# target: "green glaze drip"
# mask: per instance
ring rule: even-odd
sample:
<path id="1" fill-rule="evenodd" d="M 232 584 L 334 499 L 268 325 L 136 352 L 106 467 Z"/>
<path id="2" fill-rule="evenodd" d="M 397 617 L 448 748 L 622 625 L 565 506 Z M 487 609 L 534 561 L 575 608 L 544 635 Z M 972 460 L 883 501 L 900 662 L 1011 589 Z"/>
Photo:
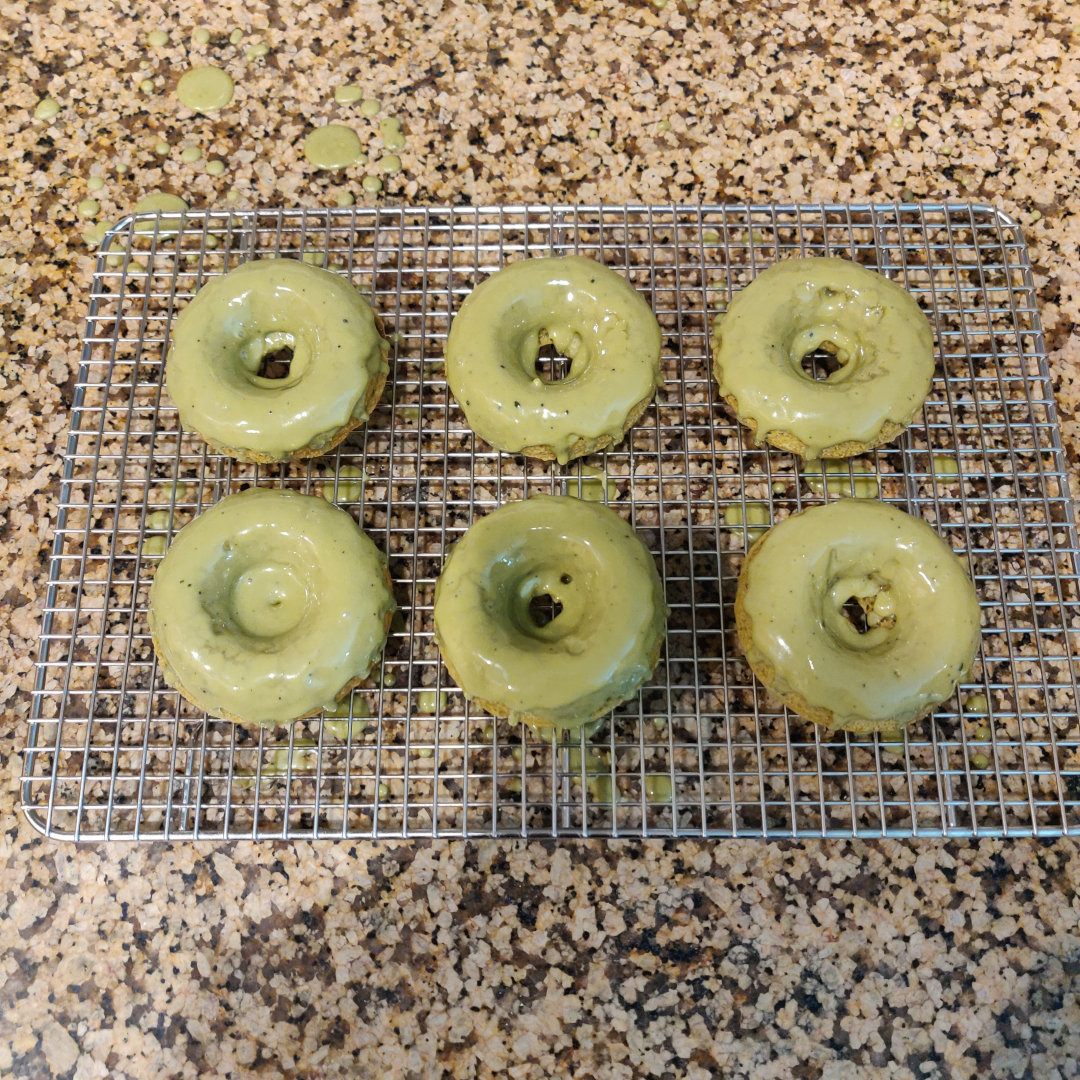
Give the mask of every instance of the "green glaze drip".
<path id="1" fill-rule="evenodd" d="M 215 112 L 227 106 L 232 99 L 234 91 L 234 82 L 227 72 L 217 67 L 207 66 L 192 69 L 185 73 L 177 83 L 177 96 L 184 105 L 196 112 L 203 113 Z"/>
<path id="2" fill-rule="evenodd" d="M 97 216 L 101 208 L 98 200 L 91 198 L 83 199 L 78 205 L 77 210 L 79 216 L 86 218 L 92 218 Z"/>
<path id="3" fill-rule="evenodd" d="M 771 513 L 768 506 L 762 503 L 754 502 L 747 502 L 745 508 L 740 504 L 732 504 L 725 508 L 724 515 L 725 526 L 737 533 L 745 533 L 750 544 L 766 533 L 771 521 Z"/>
<path id="4" fill-rule="evenodd" d="M 334 94 L 334 98 L 337 103 L 345 105 L 354 103 L 360 100 L 363 96 L 361 88 L 355 85 L 343 84 L 335 88 Z"/>
<path id="5" fill-rule="evenodd" d="M 34 113 L 35 118 L 42 121 L 49 121 L 55 118 L 60 111 L 61 107 L 58 101 L 50 96 L 47 96 L 40 100 L 35 108 Z"/>
<path id="6" fill-rule="evenodd" d="M 155 153 L 160 156 L 167 156 L 170 152 L 171 148 L 169 143 L 166 140 L 162 139 L 156 142 L 154 148 Z"/>
<path id="7" fill-rule="evenodd" d="M 181 160 L 186 163 L 193 163 L 200 160 L 202 156 L 202 151 L 198 146 L 190 145 L 184 148 L 181 153 Z"/>
<path id="8" fill-rule="evenodd" d="M 87 179 L 86 184 L 88 190 L 92 192 L 101 191 L 105 186 L 105 182 L 103 178 L 96 175 L 92 175 Z"/>
<path id="9" fill-rule="evenodd" d="M 225 162 L 219 159 L 212 159 L 207 162 L 205 169 L 208 175 L 216 177 L 223 175 L 226 170 L 226 166 Z"/>
<path id="10" fill-rule="evenodd" d="M 139 90 L 145 94 L 149 94 L 153 92 L 155 88 L 155 85 L 152 79 L 146 78 L 139 83 Z"/>
<path id="11" fill-rule="evenodd" d="M 935 479 L 947 483 L 956 482 L 960 474 L 960 467 L 956 458 L 946 455 L 934 455 L 932 459 L 932 468 Z"/>
<path id="12" fill-rule="evenodd" d="M 864 498 L 877 498 L 879 494 L 879 483 L 875 475 L 864 475 L 872 468 L 864 461 L 847 459 L 843 460 L 819 460 L 805 462 L 801 470 L 802 478 L 811 491 L 820 496 L 830 495 L 834 496 Z"/>
<path id="13" fill-rule="evenodd" d="M 361 182 L 362 189 L 368 193 L 375 194 L 381 191 L 383 186 L 382 181 L 376 176 L 365 176 Z"/>
<path id="14" fill-rule="evenodd" d="M 537 496 L 505 505 L 477 521 L 452 550 L 436 586 L 434 611 L 435 637 L 448 669 L 467 696 L 498 716 L 561 728 L 581 727 L 634 694 L 655 667 L 664 635 L 667 611 L 662 585 L 652 557 L 624 519 L 607 507 L 564 496 Z M 551 617 L 539 618 L 534 601 L 547 597 L 561 608 Z"/>
<path id="15" fill-rule="evenodd" d="M 381 103 L 376 99 L 366 99 L 361 102 L 360 110 L 363 115 L 371 117 L 377 115 L 381 108 Z"/>
<path id="16" fill-rule="evenodd" d="M 229 35 L 229 42 L 234 45 L 239 44 L 243 39 L 244 33 L 242 29 L 238 28 L 234 28 Z"/>
<path id="17" fill-rule="evenodd" d="M 318 169 L 333 170 L 345 168 L 356 163 L 362 152 L 361 140 L 352 129 L 341 125 L 331 124 L 315 129 L 309 133 L 304 142 L 303 151 L 309 162 Z"/>
<path id="18" fill-rule="evenodd" d="M 380 159 L 378 164 L 381 171 L 388 174 L 395 174 L 401 171 L 402 165 L 400 158 L 396 155 L 391 154 L 387 154 Z"/>
<path id="19" fill-rule="evenodd" d="M 533 453 L 547 448 L 562 464 L 621 440 L 628 418 L 645 407 L 660 381 L 661 332 L 654 315 L 641 295 L 620 275 L 587 257 L 530 258 L 510 265 L 480 283 L 466 299 L 452 323 L 445 349 L 447 380 L 471 427 L 491 445 L 508 453 Z M 547 342 L 572 363 L 568 375 L 559 381 L 546 382 L 536 374 L 540 347 Z"/>
<path id="20" fill-rule="evenodd" d="M 247 48 L 245 52 L 246 58 L 250 60 L 255 60 L 267 56 L 270 50 L 269 45 L 263 42 L 259 42 Z"/>
<path id="21" fill-rule="evenodd" d="M 448 695 L 442 691 L 426 690 L 420 692 L 417 697 L 416 711 L 421 714 L 430 715 L 440 713 L 446 709 L 448 702 Z"/>
<path id="22" fill-rule="evenodd" d="M 208 44 L 211 38 L 210 30 L 204 27 L 200 27 L 195 30 L 192 35 L 192 39 L 196 44 L 203 45 Z"/>
<path id="23" fill-rule="evenodd" d="M 405 139 L 400 128 L 400 121 L 394 117 L 386 117 L 380 121 L 379 126 L 380 133 L 383 143 L 387 150 L 393 151 L 402 149 L 405 145 Z"/>
<path id="24" fill-rule="evenodd" d="M 150 46 L 155 47 L 163 47 L 169 45 L 169 36 L 168 32 L 162 29 L 158 29 L 150 32 L 147 36 L 147 41 Z"/>
<path id="25" fill-rule="evenodd" d="M 351 681 L 366 676 L 383 648 L 386 622 L 395 605 L 386 580 L 386 559 L 349 516 L 319 499 L 287 490 L 252 488 L 227 498 L 180 530 L 156 572 L 150 594 L 149 620 L 155 648 L 162 662 L 166 681 L 197 706 L 212 714 L 266 726 L 288 723 L 333 701 Z"/>
<path id="26" fill-rule="evenodd" d="M 181 227 L 181 215 L 188 210 L 188 203 L 180 197 L 166 192 L 156 191 L 148 194 L 135 205 L 133 213 L 137 214 L 148 213 L 158 213 L 162 215 L 160 219 L 140 221 L 135 224 L 135 232 L 144 234 L 157 232 L 161 236 L 177 234 Z"/>
<path id="27" fill-rule="evenodd" d="M 386 372 L 387 343 L 379 335 L 372 310 L 360 293 L 338 274 L 285 258 L 251 261 L 206 284 L 176 319 L 166 370 L 167 387 L 185 427 L 199 433 L 212 445 L 236 457 L 260 460 L 286 460 L 299 451 L 319 448 L 353 419 L 367 420 L 365 405 L 372 380 Z M 287 376 L 278 380 L 258 376 L 263 357 L 287 347 L 293 352 Z"/>
<path id="28" fill-rule="evenodd" d="M 339 191 L 335 197 L 335 202 L 338 207 L 348 207 L 354 205 L 355 201 L 354 195 L 349 191 Z"/>

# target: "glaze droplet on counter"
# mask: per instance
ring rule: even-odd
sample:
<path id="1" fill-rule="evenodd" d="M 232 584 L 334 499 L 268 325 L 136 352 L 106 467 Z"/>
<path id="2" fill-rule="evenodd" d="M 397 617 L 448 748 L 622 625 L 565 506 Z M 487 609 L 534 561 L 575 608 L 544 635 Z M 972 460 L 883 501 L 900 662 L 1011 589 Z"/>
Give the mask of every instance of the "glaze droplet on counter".
<path id="1" fill-rule="evenodd" d="M 305 138 L 303 152 L 308 161 L 318 169 L 333 170 L 344 168 L 357 163 L 363 157 L 362 146 L 359 138 L 353 130 L 343 125 L 330 124 L 315 129 Z"/>
<path id="2" fill-rule="evenodd" d="M 233 80 L 228 73 L 217 67 L 208 66 L 190 69 L 178 81 L 176 92 L 181 103 L 196 112 L 203 113 L 215 112 L 225 107 L 232 99 L 235 87 Z"/>

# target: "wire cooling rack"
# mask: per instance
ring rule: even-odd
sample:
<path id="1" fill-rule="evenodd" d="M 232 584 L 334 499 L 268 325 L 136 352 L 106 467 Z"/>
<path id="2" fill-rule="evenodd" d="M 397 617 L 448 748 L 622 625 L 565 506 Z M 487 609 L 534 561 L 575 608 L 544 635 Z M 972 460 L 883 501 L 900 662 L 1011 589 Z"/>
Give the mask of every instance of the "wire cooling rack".
<path id="1" fill-rule="evenodd" d="M 1080 620 L 1073 518 L 1028 257 L 1017 225 L 988 206 L 900 205 L 835 206 L 544 207 L 234 211 L 129 218 L 108 236 L 97 263 L 66 455 L 22 789 L 24 812 L 47 835 L 69 838 L 650 835 L 769 836 L 1051 835 L 1080 832 L 1080 737 L 1074 644 Z M 266 733 L 207 718 L 166 686 L 153 656 L 145 612 L 154 567 L 177 530 L 226 494 L 253 483 L 317 493 L 350 511 L 388 555 L 400 606 L 381 665 L 342 714 Z M 736 644 L 732 603 L 741 562 L 759 528 L 806 506 L 852 495 L 875 495 L 931 522 L 965 560 L 982 602 L 982 651 L 969 683 L 899 739 L 831 735 L 789 713 L 754 679 Z M 471 708 L 441 665 L 432 636 L 433 590 L 446 551 L 479 514 L 541 491 L 603 500 L 627 517 L 656 557 L 671 609 L 665 652 L 650 682 L 595 729 L 556 744 Z M 857 260 L 906 285 L 933 321 L 939 370 L 922 415 L 897 443 L 820 473 L 749 441 L 719 400 L 709 369 L 708 322 L 760 270 L 783 256 L 829 253 Z M 248 259 L 277 255 L 329 265 L 369 296 L 393 341 L 391 382 L 371 421 L 331 456 L 294 469 L 238 465 L 182 431 L 161 382 L 173 317 L 205 281 Z M 662 326 L 664 387 L 620 446 L 564 468 L 496 453 L 473 436 L 447 390 L 441 356 L 451 315 L 476 283 L 510 260 L 570 251 L 589 255 L 623 272 L 651 303 Z"/>

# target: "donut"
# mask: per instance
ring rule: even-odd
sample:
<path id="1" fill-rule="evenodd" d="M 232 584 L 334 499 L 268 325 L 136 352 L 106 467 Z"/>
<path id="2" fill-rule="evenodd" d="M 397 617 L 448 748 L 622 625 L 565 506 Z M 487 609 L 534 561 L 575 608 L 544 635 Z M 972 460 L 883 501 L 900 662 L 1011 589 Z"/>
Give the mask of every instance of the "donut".
<path id="1" fill-rule="evenodd" d="M 587 257 L 566 256 L 528 259 L 514 263 L 481 282 L 465 300 L 452 323 L 445 349 L 446 375 L 451 391 L 474 431 L 495 449 L 563 463 L 619 442 L 644 411 L 662 381 L 660 373 L 661 333 L 655 317 L 642 296 L 620 275 Z M 559 381 L 547 381 L 538 373 L 537 360 L 545 344 L 570 361 L 569 372 Z"/>
<path id="2" fill-rule="evenodd" d="M 265 463 L 299 460 L 329 451 L 367 418 L 379 399 L 389 370 L 386 358 L 388 348 L 370 306 L 350 283 L 335 273 L 294 260 L 281 258 L 250 261 L 205 284 L 176 319 L 166 369 L 167 390 L 177 406 L 182 426 L 199 434 L 215 450 L 243 461 Z M 273 371 L 268 360 L 290 357 L 286 372 Z"/>
<path id="3" fill-rule="evenodd" d="M 755 675 L 796 713 L 823 726 L 859 734 L 895 732 L 923 716 L 949 696 L 969 671 L 980 644 L 979 604 L 973 585 L 952 549 L 923 521 L 877 500 L 845 499 L 797 513 L 772 527 L 749 551 L 740 573 L 735 604 L 736 626 L 740 646 Z"/>
<path id="4" fill-rule="evenodd" d="M 895 282 L 846 259 L 815 257 L 784 260 L 764 271 L 733 299 L 727 311 L 714 319 L 712 340 L 713 369 L 721 394 L 754 439 L 811 459 L 852 457 L 896 439 L 918 413 L 930 389 L 934 368 L 933 336 L 927 319 L 911 295 Z M 817 349 L 832 355 L 840 366 L 825 378 L 817 380 L 803 370 L 802 361 Z"/>
<path id="5" fill-rule="evenodd" d="M 494 716 L 559 729 L 578 727 L 596 719 L 636 693 L 657 665 L 668 614 L 662 585 L 653 558 L 627 522 L 610 508 L 571 497 L 538 495 L 503 506 L 475 522 L 450 552 L 436 585 L 434 608 L 435 638 L 448 671 L 468 698 Z"/>
<path id="6" fill-rule="evenodd" d="M 197 707 L 216 717 L 266 727 L 289 723 L 333 704 L 369 673 L 384 645 L 394 606 L 386 559 L 348 514 L 317 497 L 279 489 L 251 488 L 229 496 L 181 529 L 158 566 L 149 592 L 149 622 L 152 639 L 166 682 Z"/>

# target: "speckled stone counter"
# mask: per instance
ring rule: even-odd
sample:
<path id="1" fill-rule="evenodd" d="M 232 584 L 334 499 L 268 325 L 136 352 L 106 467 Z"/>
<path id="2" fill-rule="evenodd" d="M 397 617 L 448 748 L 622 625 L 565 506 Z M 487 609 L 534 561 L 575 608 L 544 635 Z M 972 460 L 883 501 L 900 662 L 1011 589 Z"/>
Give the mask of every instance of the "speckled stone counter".
<path id="1" fill-rule="evenodd" d="M 502 5 L 461 2 L 168 5 L 63 1 L 1 7 L 4 170 L 0 219 L 0 528 L 5 629 L 1 639 L 0 1075 L 16 1077 L 755 1077 L 1080 1077 L 1080 858 L 1074 841 L 895 843 L 478 843 L 69 846 L 42 840 L 16 810 L 17 782 L 61 447 L 92 263 L 82 233 L 123 214 L 151 189 L 182 195 L 192 206 L 481 201 L 835 200 L 962 197 L 993 202 L 1021 221 L 1030 242 L 1068 452 L 1075 463 L 1080 372 L 1080 21 L 1067 0 L 905 3 L 605 3 Z M 327 121 L 351 125 L 369 158 L 339 173 L 315 172 L 300 154 L 305 134 Z M 199 63 L 223 66 L 237 83 L 234 101 L 217 116 L 198 116 L 176 102 L 177 77 Z M 347 83 L 401 122 L 400 171 L 383 171 L 378 118 L 333 97 Z"/>

